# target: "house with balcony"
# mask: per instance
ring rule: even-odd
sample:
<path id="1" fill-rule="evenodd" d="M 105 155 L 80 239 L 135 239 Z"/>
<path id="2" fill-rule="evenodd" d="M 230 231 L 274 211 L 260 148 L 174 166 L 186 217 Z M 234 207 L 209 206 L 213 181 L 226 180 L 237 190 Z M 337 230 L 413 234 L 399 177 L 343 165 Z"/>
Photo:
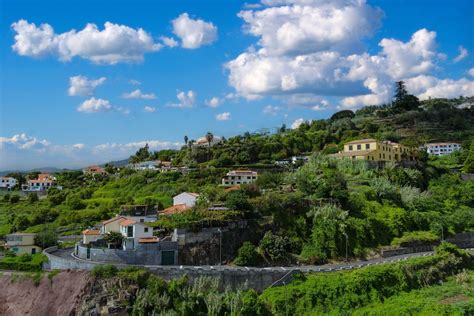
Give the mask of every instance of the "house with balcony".
<path id="1" fill-rule="evenodd" d="M 35 245 L 35 238 L 36 234 L 30 233 L 15 233 L 6 235 L 6 244 L 4 245 L 5 249 L 13 252 L 17 255 L 28 254 L 35 254 L 41 252 L 41 248 Z"/>
<path id="2" fill-rule="evenodd" d="M 456 151 L 461 150 L 462 147 L 460 143 L 454 142 L 440 142 L 436 143 L 429 143 L 425 144 L 422 146 L 422 150 L 425 150 L 429 155 L 438 156 L 448 155 Z"/>
<path id="3" fill-rule="evenodd" d="M 135 249 L 137 244 L 139 244 L 141 239 L 146 240 L 150 243 L 153 238 L 153 228 L 148 226 L 144 223 L 137 222 L 132 219 L 126 219 L 119 222 L 120 232 L 124 238 L 122 244 L 123 250 L 131 250 Z"/>
<path id="4" fill-rule="evenodd" d="M 399 162 L 405 160 L 415 160 L 413 153 L 413 149 L 403 145 L 389 141 L 378 141 L 374 139 L 363 139 L 359 140 L 356 140 L 349 142 L 344 145 L 344 150 L 338 153 L 330 155 L 331 156 L 339 158 L 347 158 L 355 160 L 361 160 L 391 162 Z"/>
<path id="5" fill-rule="evenodd" d="M 120 208 L 120 216 L 130 219 L 143 223 L 149 222 L 153 222 L 157 220 L 157 214 L 158 206 L 140 205 L 122 205 Z"/>
<path id="6" fill-rule="evenodd" d="M 12 177 L 2 177 L 4 176 L 0 177 L 0 190 L 12 190 L 17 184 L 18 183 L 16 179 Z"/>
<path id="7" fill-rule="evenodd" d="M 231 186 L 245 184 L 249 184 L 253 183 L 257 180 L 258 174 L 256 171 L 246 170 L 234 170 L 229 172 L 228 172 L 222 180 L 222 185 L 225 186 Z"/>
<path id="8" fill-rule="evenodd" d="M 55 187 L 57 186 L 56 179 L 57 178 L 47 173 L 40 173 L 37 177 L 36 179 L 28 180 L 26 185 L 22 185 L 22 189 L 23 191 L 32 192 L 42 192 L 46 191 L 50 188 Z"/>

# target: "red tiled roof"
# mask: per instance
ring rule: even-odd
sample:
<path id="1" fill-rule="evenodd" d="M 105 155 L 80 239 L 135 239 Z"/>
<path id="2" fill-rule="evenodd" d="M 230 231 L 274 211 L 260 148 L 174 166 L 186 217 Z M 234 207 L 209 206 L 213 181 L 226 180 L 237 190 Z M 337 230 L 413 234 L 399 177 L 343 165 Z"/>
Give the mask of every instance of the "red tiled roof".
<path id="1" fill-rule="evenodd" d="M 136 224 L 136 221 L 135 221 L 131 219 L 126 219 L 120 222 L 121 227 L 122 226 L 127 226 L 131 225 Z"/>
<path id="2" fill-rule="evenodd" d="M 126 218 L 122 216 L 117 216 L 113 218 L 105 221 L 101 223 L 104 225 L 108 224 L 117 220 L 126 220 Z"/>
<path id="3" fill-rule="evenodd" d="M 178 204 L 173 206 L 172 206 L 165 209 L 159 212 L 160 215 L 170 215 L 184 212 L 192 208 L 190 207 L 185 204 Z"/>
<path id="4" fill-rule="evenodd" d="M 159 238 L 155 237 L 144 237 L 146 238 L 141 238 L 139 239 L 139 243 L 157 243 L 161 240 Z"/>
<path id="5" fill-rule="evenodd" d="M 83 231 L 82 234 L 85 235 L 100 235 L 100 231 L 98 230 L 93 230 L 87 229 Z"/>

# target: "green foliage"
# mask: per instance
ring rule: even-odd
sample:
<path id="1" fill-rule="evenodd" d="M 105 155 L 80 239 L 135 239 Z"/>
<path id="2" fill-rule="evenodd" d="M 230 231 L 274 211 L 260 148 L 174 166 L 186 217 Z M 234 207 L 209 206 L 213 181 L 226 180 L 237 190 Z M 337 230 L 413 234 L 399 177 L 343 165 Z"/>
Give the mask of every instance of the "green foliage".
<path id="1" fill-rule="evenodd" d="M 29 203 L 32 204 L 39 201 L 38 194 L 36 192 L 33 192 L 29 193 L 27 198 Z"/>
<path id="2" fill-rule="evenodd" d="M 409 232 L 404 233 L 402 237 L 396 238 L 392 241 L 392 245 L 401 246 L 403 247 L 408 246 L 413 246 L 427 244 L 431 244 L 438 241 L 439 237 L 431 231 L 415 231 Z"/>
<path id="3" fill-rule="evenodd" d="M 282 236 L 274 234 L 270 231 L 267 231 L 264 236 L 260 242 L 259 247 L 263 253 L 265 257 L 272 261 L 277 262 L 287 261 L 289 258 L 289 254 L 292 249 L 291 240 L 286 236 Z"/>
<path id="4" fill-rule="evenodd" d="M 234 264 L 241 266 L 255 266 L 259 260 L 259 255 L 257 251 L 257 247 L 252 244 L 253 243 L 248 242 L 244 242 L 242 246 L 238 249 L 238 254 L 234 261 Z"/>
<path id="5" fill-rule="evenodd" d="M 104 236 L 104 240 L 109 244 L 113 245 L 115 248 L 119 248 L 122 244 L 124 238 L 121 233 L 111 231 L 113 232 L 109 232 Z"/>
<path id="6" fill-rule="evenodd" d="M 94 277 L 99 278 L 111 278 L 117 275 L 118 271 L 118 269 L 116 266 L 108 264 L 103 264 L 105 265 L 96 265 L 91 272 Z"/>
<path id="7" fill-rule="evenodd" d="M 22 254 L 24 255 L 13 257 L 6 257 L 0 260 L 0 269 L 6 270 L 27 271 L 33 272 L 36 271 L 41 271 L 43 263 L 48 260 L 46 256 L 42 254 L 28 255 L 30 254 Z"/>
<path id="8" fill-rule="evenodd" d="M 55 230 L 50 228 L 49 229 L 45 229 L 37 233 L 35 237 L 35 244 L 42 247 L 44 249 L 53 246 L 57 245 L 58 241 L 58 236 Z"/>
<path id="9" fill-rule="evenodd" d="M 11 195 L 10 198 L 10 203 L 13 204 L 18 203 L 20 200 L 20 196 L 15 194 L 16 195 Z"/>

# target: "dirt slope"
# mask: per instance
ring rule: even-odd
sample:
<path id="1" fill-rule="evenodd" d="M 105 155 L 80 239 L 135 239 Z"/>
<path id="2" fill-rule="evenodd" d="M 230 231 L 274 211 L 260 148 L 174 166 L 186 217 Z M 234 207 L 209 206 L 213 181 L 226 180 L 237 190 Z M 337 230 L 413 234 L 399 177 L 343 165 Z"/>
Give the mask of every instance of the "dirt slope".
<path id="1" fill-rule="evenodd" d="M 0 315 L 11 316 L 33 315 L 37 316 L 74 315 L 81 298 L 90 285 L 89 281 L 91 276 L 86 272 L 74 271 L 72 272 L 62 272 L 55 276 L 52 280 L 48 279 L 47 274 L 44 275 L 39 285 L 35 285 L 32 279 L 25 274 L 4 273 L 0 277 Z"/>

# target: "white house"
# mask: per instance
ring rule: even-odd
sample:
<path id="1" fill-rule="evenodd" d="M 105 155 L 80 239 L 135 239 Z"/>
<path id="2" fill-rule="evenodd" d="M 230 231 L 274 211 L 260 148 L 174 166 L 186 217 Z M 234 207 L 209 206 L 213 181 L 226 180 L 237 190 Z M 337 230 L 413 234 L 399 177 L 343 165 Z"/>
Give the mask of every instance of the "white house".
<path id="1" fill-rule="evenodd" d="M 52 176 L 46 173 L 42 173 L 38 175 L 37 179 L 29 180 L 28 179 L 27 185 L 22 185 L 22 190 L 25 191 L 46 191 L 50 188 L 56 186 L 56 177 Z"/>
<path id="2" fill-rule="evenodd" d="M 191 192 L 183 192 L 173 197 L 173 204 L 174 206 L 182 204 L 184 204 L 189 207 L 193 207 L 196 203 L 196 201 L 199 196 L 199 194 Z"/>
<path id="3" fill-rule="evenodd" d="M 159 170 L 161 165 L 161 161 L 157 160 L 158 161 L 148 161 L 132 164 L 128 165 L 131 166 L 129 167 L 135 170 L 150 170 L 154 171 Z"/>
<path id="4" fill-rule="evenodd" d="M 100 230 L 91 229 L 87 229 L 82 232 L 83 240 L 83 244 L 87 245 L 88 244 L 91 242 L 97 241 L 97 240 L 102 238 Z"/>
<path id="5" fill-rule="evenodd" d="M 13 189 L 17 184 L 17 180 L 15 178 L 11 177 L 0 177 L 0 189 L 4 189 L 9 190 Z"/>
<path id="6" fill-rule="evenodd" d="M 246 170 L 235 170 L 228 172 L 224 178 L 222 180 L 222 185 L 226 186 L 230 186 L 244 184 L 250 184 L 255 182 L 258 176 L 257 172 L 256 171 Z"/>
<path id="7" fill-rule="evenodd" d="M 431 155 L 441 156 L 450 154 L 453 152 L 461 149 L 461 145 L 459 143 L 451 142 L 441 142 L 439 143 L 430 143 L 426 144 L 423 146 L 428 154 Z"/>
<path id="8" fill-rule="evenodd" d="M 124 238 L 122 245 L 124 250 L 133 250 L 140 241 L 142 239 L 153 239 L 153 228 L 148 226 L 143 223 L 137 222 L 131 219 L 127 219 L 119 222 L 120 228 L 120 232 Z"/>

